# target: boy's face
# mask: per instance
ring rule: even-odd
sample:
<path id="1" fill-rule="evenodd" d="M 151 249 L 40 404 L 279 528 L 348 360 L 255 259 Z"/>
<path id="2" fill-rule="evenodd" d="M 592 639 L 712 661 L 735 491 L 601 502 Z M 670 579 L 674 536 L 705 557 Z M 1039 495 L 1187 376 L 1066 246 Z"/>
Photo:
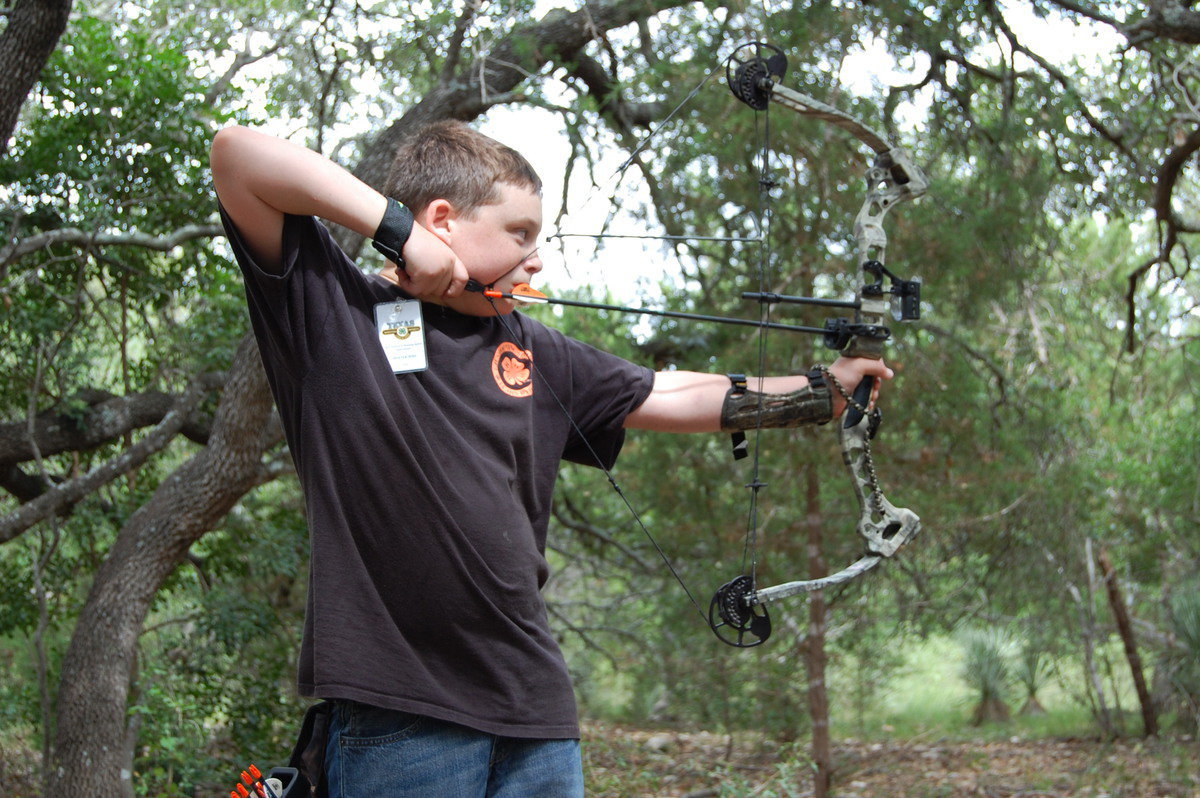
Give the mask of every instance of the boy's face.
<path id="1" fill-rule="evenodd" d="M 457 215 L 448 221 L 451 248 L 467 268 L 469 276 L 486 286 L 508 293 L 516 283 L 529 283 L 543 267 L 537 248 L 542 222 L 542 200 L 533 190 L 502 182 L 499 187 L 500 202 L 480 207 L 469 217 Z M 491 303 L 502 313 L 509 313 L 517 304 L 511 300 L 489 300 L 479 294 L 467 293 L 449 303 L 457 310 L 474 315 L 490 316 L 496 312 Z"/>

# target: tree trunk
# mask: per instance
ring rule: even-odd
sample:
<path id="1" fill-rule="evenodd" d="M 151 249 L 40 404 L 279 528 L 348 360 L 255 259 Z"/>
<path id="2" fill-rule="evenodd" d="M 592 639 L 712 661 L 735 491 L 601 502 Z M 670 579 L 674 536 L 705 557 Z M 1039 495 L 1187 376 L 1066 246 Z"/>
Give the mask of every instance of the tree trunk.
<path id="1" fill-rule="evenodd" d="M 1080 601 L 1085 663 L 1097 702 L 1096 711 L 1097 719 L 1100 724 L 1102 733 L 1107 737 L 1115 736 L 1115 727 L 1113 718 L 1107 706 L 1103 684 L 1096 667 L 1095 658 L 1096 627 L 1095 610 L 1095 593 L 1094 560 L 1092 556 L 1091 540 L 1087 539 L 1084 544 L 1087 575 L 1088 594 L 1085 601 Z"/>
<path id="2" fill-rule="evenodd" d="M 1158 732 L 1156 711 L 1153 699 L 1147 686 L 1132 624 L 1121 592 L 1116 573 L 1106 548 L 1102 547 L 1097 557 L 1107 589 L 1109 601 L 1117 624 L 1140 703 L 1145 736 L 1156 736 Z"/>
<path id="3" fill-rule="evenodd" d="M 7 155 L 9 142 L 15 128 L 22 106 L 39 77 L 67 24 L 72 4 L 71 0 L 17 0 L 9 7 L 7 24 L 0 36 L 0 75 L 5 76 L 0 82 L 0 155 Z"/>
<path id="4" fill-rule="evenodd" d="M 808 696 L 812 725 L 812 753 L 814 765 L 813 784 L 815 798 L 827 798 L 831 786 L 832 760 L 829 721 L 829 702 L 826 682 L 827 654 L 826 650 L 827 608 L 822 589 L 808 594 L 809 627 L 805 649 L 805 660 L 808 682 Z M 829 575 L 823 555 L 823 540 L 819 490 L 816 468 L 810 464 L 805 470 L 808 578 L 818 579 Z"/>
<path id="5" fill-rule="evenodd" d="M 217 412 L 209 444 L 164 481 L 149 501 L 130 517 L 96 575 L 63 662 L 59 691 L 57 733 L 50 771 L 50 796 L 112 798 L 132 796 L 131 751 L 126 744 L 127 703 L 142 625 L 157 592 L 197 539 L 214 527 L 247 491 L 260 481 L 263 451 L 277 440 L 277 426 L 269 423 L 272 403 L 254 338 L 247 334 L 235 355 L 228 383 Z"/>

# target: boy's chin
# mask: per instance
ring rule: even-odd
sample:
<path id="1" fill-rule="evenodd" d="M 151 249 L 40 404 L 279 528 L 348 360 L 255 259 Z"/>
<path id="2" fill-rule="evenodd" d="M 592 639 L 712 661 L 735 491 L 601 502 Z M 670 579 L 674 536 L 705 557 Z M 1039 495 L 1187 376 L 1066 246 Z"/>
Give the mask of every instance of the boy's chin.
<path id="1" fill-rule="evenodd" d="M 510 300 L 500 299 L 489 301 L 477 294 L 468 294 L 458 297 L 458 301 L 448 300 L 445 304 L 461 314 L 484 318 L 507 315 L 511 314 L 516 308 L 515 303 Z"/>

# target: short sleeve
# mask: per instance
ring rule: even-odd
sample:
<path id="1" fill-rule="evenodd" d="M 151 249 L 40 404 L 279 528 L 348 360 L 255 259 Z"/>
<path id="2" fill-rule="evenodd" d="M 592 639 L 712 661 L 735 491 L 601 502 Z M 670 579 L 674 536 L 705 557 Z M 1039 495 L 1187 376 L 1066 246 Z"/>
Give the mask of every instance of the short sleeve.
<path id="1" fill-rule="evenodd" d="M 335 242 L 327 229 L 315 217 L 285 215 L 283 232 L 282 271 L 278 273 L 265 270 L 256 262 L 236 225 L 222 206 L 221 219 L 234 255 L 243 274 L 250 316 L 264 361 L 269 361 L 277 374 L 300 378 L 306 373 L 321 340 L 325 320 L 333 307 L 346 304 L 346 293 L 365 290 L 365 277 Z"/>
<path id="2" fill-rule="evenodd" d="M 566 407 L 574 423 L 564 447 L 562 458 L 571 462 L 608 469 L 614 465 L 625 440 L 624 420 L 644 402 L 653 388 L 654 374 L 652 370 L 568 337 L 554 329 L 536 325 L 547 338 L 535 352 L 535 358 L 548 350 L 553 353 L 553 359 L 541 358 L 552 370 L 557 387 L 556 392 Z M 555 408 L 546 412 L 562 411 Z"/>

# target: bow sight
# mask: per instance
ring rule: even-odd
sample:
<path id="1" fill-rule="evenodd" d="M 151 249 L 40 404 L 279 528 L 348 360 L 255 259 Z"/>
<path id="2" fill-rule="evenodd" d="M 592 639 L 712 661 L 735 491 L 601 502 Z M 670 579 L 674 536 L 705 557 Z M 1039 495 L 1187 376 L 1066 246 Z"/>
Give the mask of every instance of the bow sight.
<path id="1" fill-rule="evenodd" d="M 926 178 L 905 150 L 891 145 L 886 138 L 845 112 L 781 85 L 788 60 L 780 48 L 757 41 L 738 47 L 725 65 L 729 88 L 738 99 L 760 112 L 773 103 L 838 126 L 871 148 L 876 156 L 864 175 L 868 194 L 853 224 L 863 282 L 855 300 L 836 300 L 758 292 L 743 293 L 743 298 L 766 304 L 798 304 L 853 309 L 853 318 L 828 319 L 823 330 L 823 344 L 845 356 L 882 359 L 884 342 L 891 336 L 886 317 L 901 321 L 920 319 L 920 281 L 900 279 L 884 266 L 887 240 L 881 221 L 894 204 L 920 196 L 929 188 Z M 764 643 L 771 633 L 771 624 L 765 602 L 844 583 L 871 569 L 884 558 L 891 557 L 920 531 L 920 518 L 912 511 L 892 505 L 882 493 L 869 446 L 881 423 L 880 410 L 869 407 L 875 379 L 866 377 L 847 400 L 848 408 L 839 430 L 840 445 L 861 509 L 857 529 L 867 552 L 858 560 L 834 575 L 758 589 L 753 572 L 737 577 L 721 587 L 710 602 L 708 623 L 719 639 L 735 647 L 752 647 Z M 841 387 L 826 369 L 826 375 L 840 391 Z M 761 487 L 756 475 L 751 487 Z"/>

